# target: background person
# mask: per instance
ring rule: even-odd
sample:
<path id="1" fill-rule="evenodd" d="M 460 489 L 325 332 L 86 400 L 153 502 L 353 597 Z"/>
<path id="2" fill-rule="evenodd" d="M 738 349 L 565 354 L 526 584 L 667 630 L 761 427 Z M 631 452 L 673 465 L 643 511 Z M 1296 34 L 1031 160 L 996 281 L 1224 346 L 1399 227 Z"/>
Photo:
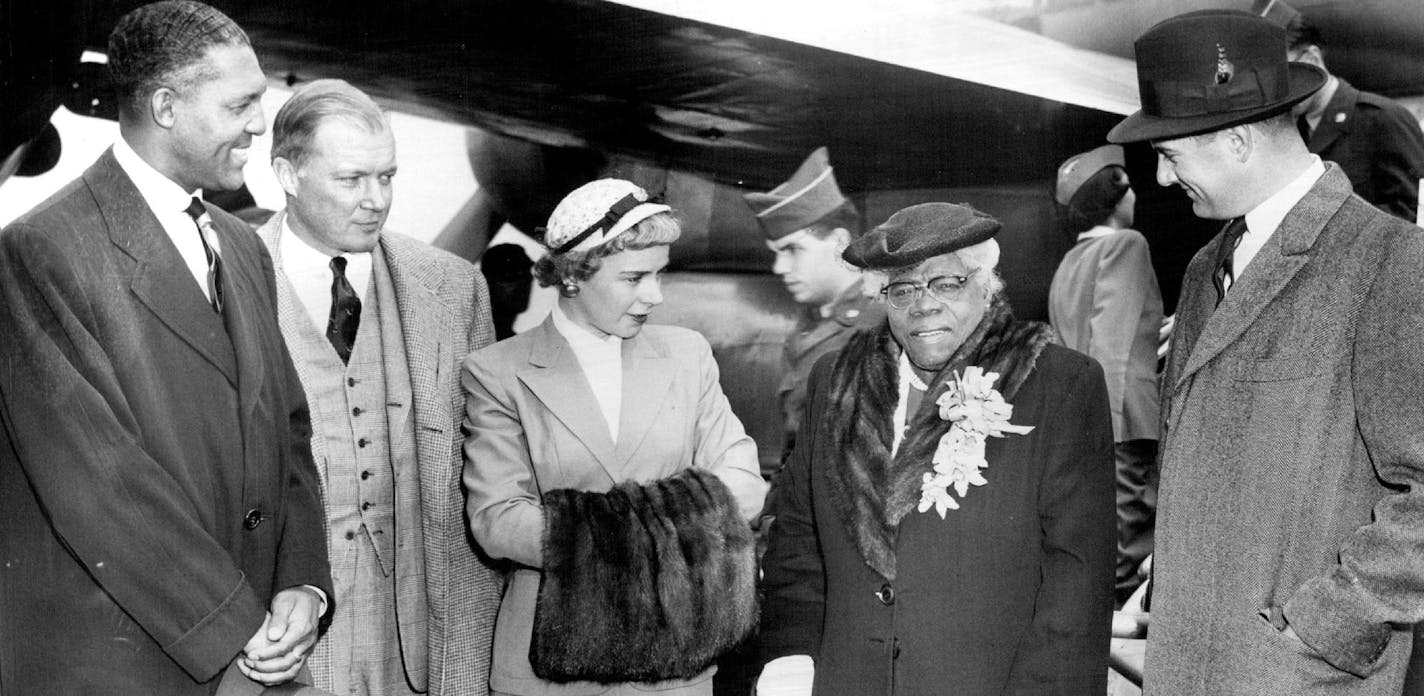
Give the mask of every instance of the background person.
<path id="1" fill-rule="evenodd" d="M 850 243 L 861 235 L 862 219 L 856 207 L 841 193 L 828 160 L 828 150 L 823 147 L 813 151 L 787 181 L 768 192 L 744 194 L 775 257 L 772 270 L 804 310 L 785 342 L 785 369 L 779 388 L 785 434 L 780 458 L 783 462 L 790 455 L 804 408 L 806 387 L 812 366 L 821 356 L 839 350 L 857 328 L 878 326 L 884 314 L 877 303 L 863 293 L 859 269 L 846 264 L 840 256 Z"/>
<path id="2" fill-rule="evenodd" d="M 1043 323 L 1014 321 L 997 275 L 999 222 L 966 206 L 928 202 L 901 210 L 845 251 L 847 261 L 886 276 L 887 321 L 876 329 L 856 333 L 838 354 L 820 360 L 812 374 L 801 438 L 782 476 L 779 505 L 763 564 L 764 602 L 759 640 L 766 660 L 809 655 L 814 661 L 814 694 L 932 694 L 1105 693 L 1112 598 L 1113 528 L 1110 410 L 1101 369 L 1094 361 L 1054 344 L 1052 328 Z M 769 681 L 784 662 L 769 664 L 761 677 Z"/>
<path id="3" fill-rule="evenodd" d="M 1094 358 L 1104 369 L 1113 418 L 1117 483 L 1116 491 L 1118 542 L 1115 597 L 1120 605 L 1142 581 L 1137 568 L 1151 552 L 1156 501 L 1155 459 L 1157 452 L 1159 408 L 1157 371 L 1159 334 L 1163 321 L 1162 301 L 1145 237 L 1132 227 L 1135 196 L 1127 178 L 1121 146 L 1108 145 L 1068 158 L 1058 170 L 1055 198 L 1066 209 L 1066 229 L 1077 241 L 1059 264 L 1050 286 L 1049 317 L 1064 345 Z"/>
<path id="4" fill-rule="evenodd" d="M 226 668 L 231 679 L 272 684 L 287 681 L 301 668 L 332 594 L 315 472 L 306 443 L 310 432 L 305 399 L 278 330 L 271 261 L 245 223 L 199 200 L 204 190 L 239 187 L 251 141 L 267 129 L 260 101 L 267 82 L 244 32 L 221 12 L 200 3 L 179 0 L 145 5 L 121 17 L 109 38 L 108 66 L 118 93 L 120 137 L 83 175 L 0 234 L 0 413 L 5 439 L 0 445 L 0 552 L 6 560 L 0 582 L 0 684 L 32 694 L 212 694 Z"/>
<path id="5" fill-rule="evenodd" d="M 537 327 L 469 355 L 463 380 L 468 394 L 464 474 L 469 522 L 475 538 L 490 555 L 513 564 L 496 627 L 492 691 L 510 694 L 711 694 L 711 662 L 750 633 L 755 621 L 755 566 L 749 522 L 761 509 L 765 490 L 753 443 L 729 408 L 708 343 L 693 330 L 645 323 L 661 299 L 660 278 L 680 229 L 667 206 L 649 201 L 646 192 L 626 180 L 602 179 L 575 189 L 553 210 L 544 238 L 551 251 L 535 265 L 540 284 L 559 286 L 560 296 L 551 315 Z"/>
<path id="6" fill-rule="evenodd" d="M 1410 222 L 1418 222 L 1419 184 L 1424 175 L 1424 134 L 1417 119 L 1403 106 L 1384 96 L 1359 90 L 1328 70 L 1320 30 L 1302 14 L 1281 0 L 1260 1 L 1263 16 L 1286 28 L 1289 60 L 1307 63 L 1321 69 L 1327 77 L 1323 87 L 1292 109 L 1310 151 L 1325 160 L 1335 162 L 1346 174 L 1358 195 L 1387 212 Z"/>
<path id="7" fill-rule="evenodd" d="M 297 90 L 278 112 L 273 125 L 272 164 L 287 205 L 257 231 L 275 265 L 279 324 L 310 404 L 314 434 L 310 445 L 320 473 L 333 578 L 341 603 L 311 659 L 315 686 L 340 694 L 487 693 L 491 640 L 502 580 L 478 555 L 466 536 L 460 487 L 463 399 L 457 368 L 471 350 L 494 342 L 484 282 L 471 263 L 383 228 L 394 194 L 396 147 L 387 117 L 369 96 L 340 80 L 317 80 Z"/>
<path id="8" fill-rule="evenodd" d="M 1144 693 L 1177 696 L 1240 694 L 1399 694 L 1411 648 L 1412 627 L 1424 614 L 1424 410 L 1417 391 L 1424 382 L 1424 286 L 1418 282 L 1424 247 L 1418 228 L 1380 211 L 1353 193 L 1344 171 L 1307 151 L 1289 111 L 1327 81 L 1313 65 L 1286 61 L 1284 30 L 1251 13 L 1214 10 L 1179 15 L 1151 27 L 1134 45 L 1144 107 L 1109 131 L 1112 143 L 1149 141 L 1158 153 L 1157 183 L 1185 189 L 1199 217 L 1232 221 L 1190 261 L 1163 383 L 1164 433 Z"/>

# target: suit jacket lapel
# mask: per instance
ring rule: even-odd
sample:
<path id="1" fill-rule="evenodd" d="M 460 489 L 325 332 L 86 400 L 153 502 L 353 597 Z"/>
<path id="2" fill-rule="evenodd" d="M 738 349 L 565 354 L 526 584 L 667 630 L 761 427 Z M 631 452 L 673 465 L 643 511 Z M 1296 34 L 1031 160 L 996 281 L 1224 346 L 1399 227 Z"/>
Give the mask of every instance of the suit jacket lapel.
<path id="1" fill-rule="evenodd" d="M 238 371 L 232 343 L 219 316 L 206 301 L 172 242 L 131 180 L 118 164 L 110 149 L 82 176 L 98 203 L 112 243 L 134 259 L 136 265 L 130 286 L 136 297 L 166 326 L 221 372 L 233 386 L 238 385 Z"/>
<path id="2" fill-rule="evenodd" d="M 620 472 L 626 470 L 630 460 L 651 428 L 658 423 L 664 399 L 671 385 L 676 368 L 666 354 L 665 346 L 642 334 L 623 342 L 623 373 L 622 404 L 618 439 L 615 450 L 615 468 Z"/>
<path id="3" fill-rule="evenodd" d="M 518 377 L 540 401 L 592 454 L 613 480 L 618 481 L 614 445 L 598 403 L 570 346 L 554 327 L 552 316 L 532 330 L 535 347 L 530 353 L 529 366 L 518 371 Z"/>
<path id="4" fill-rule="evenodd" d="M 1187 364 L 1177 381 L 1178 387 L 1239 337 L 1280 293 L 1310 258 L 1309 253 L 1324 226 L 1352 192 L 1349 183 L 1336 165 L 1329 163 L 1325 174 L 1287 215 L 1220 304 L 1207 320 L 1195 345 L 1191 346 Z"/>

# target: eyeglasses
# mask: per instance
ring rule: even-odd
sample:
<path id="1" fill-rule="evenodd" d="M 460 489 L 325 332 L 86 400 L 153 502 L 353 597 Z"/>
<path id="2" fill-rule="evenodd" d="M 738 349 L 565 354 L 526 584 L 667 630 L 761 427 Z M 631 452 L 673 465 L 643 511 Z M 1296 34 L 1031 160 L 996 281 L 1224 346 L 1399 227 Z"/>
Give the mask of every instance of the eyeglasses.
<path id="1" fill-rule="evenodd" d="M 967 288 L 969 279 L 981 269 L 976 268 L 965 275 L 945 275 L 932 278 L 923 284 L 912 282 L 897 282 L 888 284 L 881 291 L 890 307 L 901 310 L 909 308 L 919 300 L 926 289 L 930 296 L 941 303 L 948 303 L 961 298 Z"/>

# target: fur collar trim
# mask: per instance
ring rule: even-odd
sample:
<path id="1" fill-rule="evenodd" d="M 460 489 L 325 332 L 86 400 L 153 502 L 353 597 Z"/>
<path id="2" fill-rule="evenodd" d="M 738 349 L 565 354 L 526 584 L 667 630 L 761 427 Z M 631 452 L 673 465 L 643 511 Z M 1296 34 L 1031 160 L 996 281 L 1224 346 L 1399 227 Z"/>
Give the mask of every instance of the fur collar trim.
<path id="1" fill-rule="evenodd" d="M 884 322 L 878 329 L 855 333 L 836 358 L 831 374 L 829 432 L 838 434 L 837 451 L 845 453 L 832 464 L 830 495 L 837 508 L 845 511 L 842 519 L 868 566 L 887 579 L 894 580 L 896 571 L 894 543 L 899 521 L 916 508 L 920 495 L 920 481 L 939 440 L 951 424 L 939 418 L 935 401 L 945 392 L 951 375 L 971 364 L 1000 374 L 1000 392 L 1008 402 L 1031 373 L 1042 348 L 1056 340 L 1051 327 L 1041 322 L 1017 322 L 1005 300 L 996 297 L 984 318 L 936 376 L 916 413 L 909 416 L 909 428 L 893 461 L 890 454 L 894 412 L 898 398 L 898 366 L 901 350 Z"/>

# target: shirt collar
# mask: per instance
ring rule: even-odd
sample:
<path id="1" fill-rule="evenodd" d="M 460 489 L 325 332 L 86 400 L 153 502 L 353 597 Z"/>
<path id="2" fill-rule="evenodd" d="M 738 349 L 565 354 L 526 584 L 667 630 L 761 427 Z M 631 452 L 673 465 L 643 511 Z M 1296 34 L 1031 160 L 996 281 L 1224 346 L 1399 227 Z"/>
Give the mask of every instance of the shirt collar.
<path id="1" fill-rule="evenodd" d="M 115 141 L 113 148 L 115 159 L 130 178 L 147 204 L 155 211 L 185 211 L 194 196 L 202 199 L 203 193 L 201 189 L 186 193 L 181 186 L 154 168 L 137 153 L 121 136 Z"/>
<path id="2" fill-rule="evenodd" d="M 614 335 L 599 337 L 576 323 L 563 312 L 561 306 L 556 302 L 553 307 L 552 318 L 555 329 L 566 339 L 575 350 L 591 348 L 621 348 L 622 338 Z"/>
<path id="3" fill-rule="evenodd" d="M 1284 218 L 1309 191 L 1315 183 L 1325 172 L 1324 164 L 1317 155 L 1312 154 L 1310 164 L 1300 175 L 1245 215 L 1245 220 L 1250 233 L 1270 234 L 1279 227 Z"/>
<path id="4" fill-rule="evenodd" d="M 316 277 L 328 286 L 332 279 L 330 264 L 332 257 L 308 244 L 295 234 L 289 225 L 290 215 L 283 215 L 278 241 L 278 250 L 274 262 L 290 277 L 295 278 L 305 274 Z M 348 260 L 344 274 L 358 297 L 365 298 L 372 267 L 372 252 L 359 252 L 339 254 Z"/>
<path id="5" fill-rule="evenodd" d="M 1115 231 L 1114 228 L 1104 225 L 1098 225 L 1090 229 L 1081 233 L 1077 237 L 1077 241 L 1080 242 L 1106 236 L 1111 234 Z"/>

